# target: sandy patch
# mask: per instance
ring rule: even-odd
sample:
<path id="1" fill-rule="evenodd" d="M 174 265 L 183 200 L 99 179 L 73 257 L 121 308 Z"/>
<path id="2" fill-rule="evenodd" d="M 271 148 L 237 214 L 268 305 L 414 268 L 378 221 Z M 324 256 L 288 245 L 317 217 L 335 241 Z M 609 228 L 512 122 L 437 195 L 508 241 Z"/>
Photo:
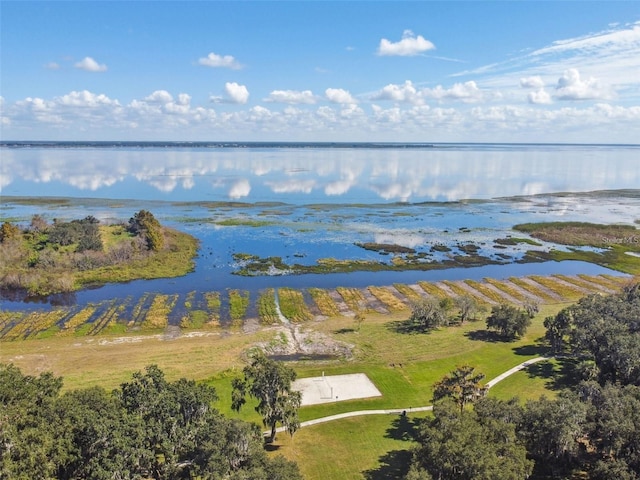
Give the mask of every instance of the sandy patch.
<path id="1" fill-rule="evenodd" d="M 313 377 L 299 379 L 293 382 L 293 389 L 302 392 L 302 405 L 310 405 L 355 399 L 382 396 L 382 394 L 364 373 L 353 374 Z"/>

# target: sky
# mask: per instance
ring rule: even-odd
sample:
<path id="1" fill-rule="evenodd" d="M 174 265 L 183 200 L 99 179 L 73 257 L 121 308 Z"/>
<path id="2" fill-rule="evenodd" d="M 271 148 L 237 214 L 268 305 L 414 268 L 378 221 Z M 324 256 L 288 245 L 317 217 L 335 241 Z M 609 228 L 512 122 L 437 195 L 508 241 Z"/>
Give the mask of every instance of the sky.
<path id="1" fill-rule="evenodd" d="M 636 1 L 276 1 L 8 1 L 0 0 L 0 139 L 5 140 L 61 140 L 421 142 L 640 143 L 640 3 Z"/>

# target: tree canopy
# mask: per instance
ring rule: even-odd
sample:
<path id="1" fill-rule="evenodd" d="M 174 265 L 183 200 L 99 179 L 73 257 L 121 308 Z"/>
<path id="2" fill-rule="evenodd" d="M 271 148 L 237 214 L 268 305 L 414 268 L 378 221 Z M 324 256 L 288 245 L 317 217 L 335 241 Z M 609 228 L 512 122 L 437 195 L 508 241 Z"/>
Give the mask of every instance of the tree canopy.
<path id="1" fill-rule="evenodd" d="M 531 316 L 525 311 L 511 305 L 505 304 L 492 306 L 491 314 L 487 317 L 486 322 L 487 328 L 498 331 L 499 335 L 508 340 L 512 340 L 519 337 L 523 336 L 531 322 Z"/>
<path id="2" fill-rule="evenodd" d="M 232 408 L 238 412 L 246 402 L 246 396 L 248 395 L 258 400 L 258 404 L 254 409 L 262 416 L 264 425 L 271 429 L 270 439 L 271 443 L 275 439 L 277 424 L 281 423 L 292 436 L 300 425 L 297 413 L 301 403 L 301 396 L 300 392 L 292 390 L 292 383 L 296 377 L 295 371 L 282 363 L 269 359 L 264 354 L 258 354 L 252 359 L 250 364 L 243 368 L 243 378 L 235 378 L 232 383 Z"/>
<path id="3" fill-rule="evenodd" d="M 189 478 L 226 479 L 302 479 L 296 465 L 281 458 L 269 461 L 263 449 L 261 432 L 256 425 L 226 418 L 211 407 L 216 395 L 214 388 L 185 379 L 169 382 L 158 367 L 150 366 L 143 372 L 134 373 L 132 380 L 110 393 L 98 387 L 61 393 L 62 380 L 47 372 L 36 377 L 24 375 L 14 365 L 0 365 L 0 477 L 18 480 L 40 478 L 73 479 L 185 479 Z"/>

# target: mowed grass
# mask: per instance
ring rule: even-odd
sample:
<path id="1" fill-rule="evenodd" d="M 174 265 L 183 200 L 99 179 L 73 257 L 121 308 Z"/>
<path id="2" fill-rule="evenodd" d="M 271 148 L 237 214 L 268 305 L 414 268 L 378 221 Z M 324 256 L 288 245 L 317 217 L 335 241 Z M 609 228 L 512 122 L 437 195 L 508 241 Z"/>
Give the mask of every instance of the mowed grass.
<path id="1" fill-rule="evenodd" d="M 292 364 L 299 377 L 365 372 L 382 393 L 381 397 L 302 407 L 299 414 L 302 421 L 354 410 L 418 407 L 431 404 L 433 384 L 459 365 L 468 364 L 485 374 L 487 381 L 514 366 L 545 351 L 538 341 L 544 335 L 543 318 L 554 314 L 568 304 L 543 305 L 524 338 L 511 342 L 487 342 L 484 322 L 480 320 L 424 333 L 403 333 L 402 326 L 408 316 L 408 312 L 385 315 L 369 313 L 359 332 L 353 329 L 353 319 L 338 317 L 307 324 L 309 328 L 354 346 L 354 357 L 350 360 L 323 362 L 301 362 Z M 104 336 L 84 339 L 64 337 L 3 343 L 0 361 L 14 363 L 28 374 L 49 370 L 65 378 L 65 389 L 98 385 L 111 389 L 130 379 L 132 374 L 150 364 L 157 364 L 170 380 L 185 377 L 207 382 L 215 387 L 220 398 L 215 407 L 232 418 L 239 418 L 262 424 L 250 401 L 239 414 L 230 409 L 231 379 L 241 375 L 247 350 L 257 343 L 272 340 L 278 333 L 277 329 L 265 328 L 253 333 L 212 331 L 205 335 L 166 340 L 161 336 Z M 279 433 L 273 454 L 281 454 L 298 462 L 305 477 L 311 480 L 330 479 L 397 478 L 406 462 L 412 442 L 399 435 L 396 415 L 370 415 L 302 428 L 291 440 L 286 433 Z M 523 400 L 552 394 L 550 379 L 521 372 L 492 388 L 491 394 L 505 399 L 517 395 Z"/>

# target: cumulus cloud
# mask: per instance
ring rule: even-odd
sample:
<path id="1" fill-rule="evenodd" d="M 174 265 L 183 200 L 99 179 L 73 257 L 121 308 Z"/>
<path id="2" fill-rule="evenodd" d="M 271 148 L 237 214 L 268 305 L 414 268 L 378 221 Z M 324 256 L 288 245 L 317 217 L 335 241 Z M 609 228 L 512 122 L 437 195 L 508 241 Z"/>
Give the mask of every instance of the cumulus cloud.
<path id="1" fill-rule="evenodd" d="M 538 89 L 544 87 L 544 82 L 540 76 L 531 76 L 527 77 L 520 78 L 520 86 L 524 88 L 536 88 Z"/>
<path id="2" fill-rule="evenodd" d="M 380 56 L 414 56 L 429 50 L 435 49 L 435 45 L 431 42 L 420 35 L 416 36 L 411 30 L 405 30 L 401 40 L 397 42 L 392 42 L 385 38 L 381 39 L 377 53 Z"/>
<path id="3" fill-rule="evenodd" d="M 596 79 L 592 77 L 583 80 L 580 75 L 578 69 L 567 69 L 559 79 L 556 88 L 555 96 L 560 100 L 578 100 L 601 99 L 606 99 L 611 98 L 611 93 L 609 89 L 600 85 Z"/>
<path id="4" fill-rule="evenodd" d="M 73 91 L 66 95 L 55 98 L 55 102 L 61 105 L 80 107 L 95 107 L 105 105 L 120 106 L 118 100 L 114 100 L 103 94 L 95 94 L 86 90 L 81 91 Z"/>
<path id="5" fill-rule="evenodd" d="M 241 85 L 235 82 L 227 82 L 225 85 L 225 96 L 222 97 L 218 96 L 211 97 L 211 101 L 218 103 L 223 103 L 246 104 L 248 101 L 250 95 L 248 90 L 245 85 Z"/>
<path id="6" fill-rule="evenodd" d="M 460 100 L 467 102 L 474 102 L 482 100 L 484 96 L 483 92 L 478 87 L 475 81 L 469 81 L 462 83 L 456 83 L 450 88 L 446 89 L 439 85 L 432 89 L 425 89 L 422 91 L 422 95 L 439 100 L 445 99 Z"/>
<path id="7" fill-rule="evenodd" d="M 327 99 L 331 102 L 341 104 L 353 104 L 357 103 L 349 91 L 342 89 L 329 88 L 325 90 L 325 95 Z"/>
<path id="8" fill-rule="evenodd" d="M 231 55 L 219 55 L 215 53 L 211 52 L 206 57 L 202 57 L 198 59 L 198 64 L 204 66 L 218 68 L 228 68 L 236 70 L 241 69 L 242 65 Z"/>
<path id="9" fill-rule="evenodd" d="M 292 104 L 315 104 L 316 100 L 314 94 L 309 90 L 300 91 L 288 90 L 273 90 L 264 101 L 268 102 Z"/>
<path id="10" fill-rule="evenodd" d="M 423 99 L 421 94 L 409 79 L 404 84 L 400 85 L 396 84 L 390 84 L 382 88 L 379 92 L 375 93 L 372 97 L 373 100 L 390 100 L 395 102 L 417 104 L 423 103 Z"/>
<path id="11" fill-rule="evenodd" d="M 543 89 L 541 87 L 540 89 L 530 92 L 527 97 L 529 103 L 534 104 L 548 104 L 552 103 L 551 95 Z"/>
<path id="12" fill-rule="evenodd" d="M 75 63 L 75 68 L 90 72 L 103 72 L 107 70 L 107 66 L 104 64 L 100 64 L 91 57 L 86 57 L 79 62 Z"/>
<path id="13" fill-rule="evenodd" d="M 156 90 L 150 95 L 143 99 L 147 102 L 152 103 L 165 104 L 169 103 L 173 101 L 173 97 L 170 93 L 165 90 Z"/>

